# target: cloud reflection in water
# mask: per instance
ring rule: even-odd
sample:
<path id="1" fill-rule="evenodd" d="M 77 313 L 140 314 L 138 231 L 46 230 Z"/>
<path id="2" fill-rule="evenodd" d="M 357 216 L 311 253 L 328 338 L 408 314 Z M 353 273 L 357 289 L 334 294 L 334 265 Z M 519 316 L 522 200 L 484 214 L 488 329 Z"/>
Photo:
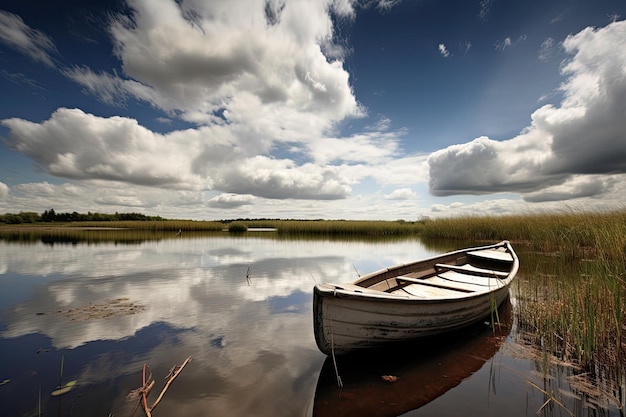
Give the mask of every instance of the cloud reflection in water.
<path id="1" fill-rule="evenodd" d="M 201 415 L 298 415 L 310 396 L 324 357 L 316 349 L 311 328 L 311 291 L 315 281 L 345 282 L 355 277 L 354 267 L 363 272 L 395 263 L 423 256 L 416 242 L 387 244 L 323 241 L 283 241 L 274 239 L 221 237 L 152 241 L 129 247 L 111 244 L 87 245 L 13 245 L 1 242 L 1 263 L 7 272 L 0 276 L 0 287 L 6 282 L 19 282 L 18 298 L 2 299 L 2 320 L 5 324 L 0 341 L 23 338 L 30 334 L 46 335 L 52 348 L 63 349 L 68 360 L 68 377 L 73 360 L 74 366 L 72 378 L 88 382 L 84 390 L 102 389 L 101 384 L 109 386 L 111 407 L 126 408 L 118 390 L 137 388 L 139 371 L 144 362 L 148 362 L 157 378 L 164 376 L 172 365 L 191 355 L 193 360 L 159 408 L 161 414 Z M 70 321 L 63 315 L 53 312 L 122 298 L 144 306 L 144 310 L 135 314 L 101 319 Z M 144 346 L 145 351 L 127 351 L 123 346 L 128 344 Z M 93 356 L 94 346 L 108 346 L 107 351 Z"/>

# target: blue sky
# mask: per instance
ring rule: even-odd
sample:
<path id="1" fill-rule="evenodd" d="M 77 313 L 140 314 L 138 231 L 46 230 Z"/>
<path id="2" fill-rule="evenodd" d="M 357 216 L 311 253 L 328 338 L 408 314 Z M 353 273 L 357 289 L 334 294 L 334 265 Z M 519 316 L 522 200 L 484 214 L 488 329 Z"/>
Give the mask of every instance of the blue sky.
<path id="1" fill-rule="evenodd" d="M 45 2 L 34 6 L 29 1 L 1 0 L 0 13 L 0 213 L 25 211 L 136 212 L 175 218 L 212 219 L 248 217 L 376 219 L 407 219 L 474 214 L 499 214 L 580 208 L 595 210 L 625 207 L 626 183 L 626 2 L 614 0 L 583 1 L 287 0 L 129 0 Z"/>

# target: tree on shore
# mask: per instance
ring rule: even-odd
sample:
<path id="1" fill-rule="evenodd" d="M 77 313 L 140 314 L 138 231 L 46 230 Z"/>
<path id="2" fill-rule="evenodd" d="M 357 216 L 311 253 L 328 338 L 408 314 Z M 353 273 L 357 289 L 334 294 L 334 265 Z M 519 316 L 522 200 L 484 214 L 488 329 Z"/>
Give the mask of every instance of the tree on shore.
<path id="1" fill-rule="evenodd" d="M 6 215 L 0 215 L 0 223 L 11 224 L 35 223 L 41 221 L 40 214 L 33 212 L 21 212 L 17 214 L 9 213 L 4 214 Z"/>
<path id="2" fill-rule="evenodd" d="M 52 222 L 56 221 L 56 214 L 53 208 L 49 210 L 45 210 L 42 214 L 41 217 L 41 221 L 46 222 Z"/>
<path id="3" fill-rule="evenodd" d="M 159 216 L 149 216 L 139 213 L 117 213 L 113 214 L 97 213 L 88 212 L 87 214 L 75 212 L 69 212 L 57 213 L 53 208 L 46 210 L 40 215 L 34 212 L 6 213 L 0 216 L 0 223 L 9 224 L 18 224 L 44 222 L 48 223 L 55 222 L 61 222 L 65 223 L 72 222 L 99 221 L 159 221 L 166 220 Z"/>

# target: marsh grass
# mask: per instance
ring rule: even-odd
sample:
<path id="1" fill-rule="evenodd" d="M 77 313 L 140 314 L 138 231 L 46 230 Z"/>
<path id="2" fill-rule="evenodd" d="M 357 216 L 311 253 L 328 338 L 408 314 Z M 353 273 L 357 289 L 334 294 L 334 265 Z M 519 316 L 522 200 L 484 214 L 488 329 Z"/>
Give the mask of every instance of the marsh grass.
<path id="1" fill-rule="evenodd" d="M 202 232 L 221 231 L 225 227 L 223 223 L 216 221 L 173 220 L 166 220 L 158 221 L 150 220 L 148 221 L 113 221 L 99 222 L 95 221 L 89 222 L 74 222 L 66 224 L 67 227 L 92 228 L 115 228 L 139 230 L 162 231 L 189 231 Z"/>
<path id="2" fill-rule="evenodd" d="M 503 239 L 511 240 L 520 256 L 521 270 L 514 286 L 518 326 L 526 341 L 542 349 L 545 353 L 573 366 L 593 381 L 596 387 L 622 387 L 626 378 L 626 236 L 626 210 L 600 213 L 567 210 L 560 213 L 492 217 L 482 216 L 431 220 L 424 223 L 421 233 L 422 239 L 462 239 L 470 241 L 495 241 Z M 606 398 L 614 398 L 615 405 L 622 408 L 626 399 L 607 391 Z"/>
<path id="3" fill-rule="evenodd" d="M 385 236 L 401 236 L 418 235 L 424 222 L 390 221 L 362 221 L 340 220 L 239 220 L 230 222 L 208 221 L 165 220 L 163 221 L 121 221 L 99 222 L 82 222 L 68 223 L 66 227 L 93 228 L 119 228 L 141 230 L 164 231 L 194 231 L 198 232 L 231 230 L 231 226 L 242 230 L 253 228 L 271 228 L 276 229 L 279 235 L 288 236 Z"/>
<path id="4" fill-rule="evenodd" d="M 626 210 L 607 212 L 587 212 L 580 210 L 565 210 L 561 212 L 496 216 L 472 216 L 437 219 L 424 222 L 420 232 L 421 236 L 427 238 L 474 240 L 510 240 L 529 247 L 533 250 L 545 253 L 555 253 L 573 260 L 588 258 L 599 259 L 608 265 L 620 262 L 622 269 L 626 260 Z"/>
<path id="5" fill-rule="evenodd" d="M 243 233 L 248 231 L 248 227 L 245 223 L 241 222 L 233 222 L 228 225 L 228 231 L 232 233 Z"/>
<path id="6" fill-rule="evenodd" d="M 535 272 L 527 270 L 518 277 L 516 293 L 520 329 L 528 334 L 536 343 L 563 360 L 571 362 L 585 368 L 601 363 L 610 367 L 617 366 L 622 367 L 625 358 L 624 351 L 625 344 L 624 333 L 624 295 L 626 291 L 622 277 L 604 274 L 604 267 L 599 267 L 597 262 L 584 261 L 576 264 L 560 260 L 555 264 L 563 266 L 552 273 L 546 273 L 545 269 L 537 268 Z"/>
<path id="7" fill-rule="evenodd" d="M 385 237 L 419 235 L 422 222 L 389 221 L 361 221 L 339 220 L 317 220 L 309 221 L 287 220 L 276 221 L 273 226 L 277 228 L 279 234 L 292 236 L 305 235 L 344 236 L 370 236 Z"/>
<path id="8" fill-rule="evenodd" d="M 580 369 L 601 384 L 620 387 L 626 375 L 626 323 L 623 318 L 626 313 L 626 212 L 621 212 L 607 213 L 567 213 L 560 216 L 508 218 L 526 232 L 517 236 L 511 229 L 507 234 L 521 243 L 517 245 L 522 267 L 514 288 L 516 294 L 519 328 L 526 338 L 549 354 Z M 624 407 L 623 398 L 618 406 Z"/>
<path id="9" fill-rule="evenodd" d="M 78 228 L 72 228 L 63 227 L 59 228 L 30 228 L 27 230 L 12 230 L 8 229 L 0 230 L 0 240 L 20 244 L 29 244 L 40 242 L 48 245 L 63 244 L 75 244 L 82 243 L 93 244 L 104 243 L 129 244 L 129 245 L 138 244 L 147 241 L 156 241 L 164 239 L 176 237 L 176 232 L 172 232 L 127 229 L 111 230 L 97 230 L 93 229 L 85 230 Z M 199 232 L 188 232 L 188 234 L 195 234 Z"/>

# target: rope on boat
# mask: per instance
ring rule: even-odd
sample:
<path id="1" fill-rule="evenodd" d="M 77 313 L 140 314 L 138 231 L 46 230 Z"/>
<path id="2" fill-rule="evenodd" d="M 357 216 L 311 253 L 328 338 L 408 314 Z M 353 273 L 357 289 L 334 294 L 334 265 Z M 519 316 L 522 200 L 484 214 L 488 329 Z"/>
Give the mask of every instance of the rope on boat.
<path id="1" fill-rule="evenodd" d="M 332 319 L 330 321 L 330 326 L 331 330 L 330 334 L 331 348 L 331 354 L 333 361 L 334 368 L 339 389 L 339 395 L 341 395 L 342 387 L 343 389 L 343 384 L 341 378 L 339 374 L 335 355 L 334 348 L 333 332 Z"/>

